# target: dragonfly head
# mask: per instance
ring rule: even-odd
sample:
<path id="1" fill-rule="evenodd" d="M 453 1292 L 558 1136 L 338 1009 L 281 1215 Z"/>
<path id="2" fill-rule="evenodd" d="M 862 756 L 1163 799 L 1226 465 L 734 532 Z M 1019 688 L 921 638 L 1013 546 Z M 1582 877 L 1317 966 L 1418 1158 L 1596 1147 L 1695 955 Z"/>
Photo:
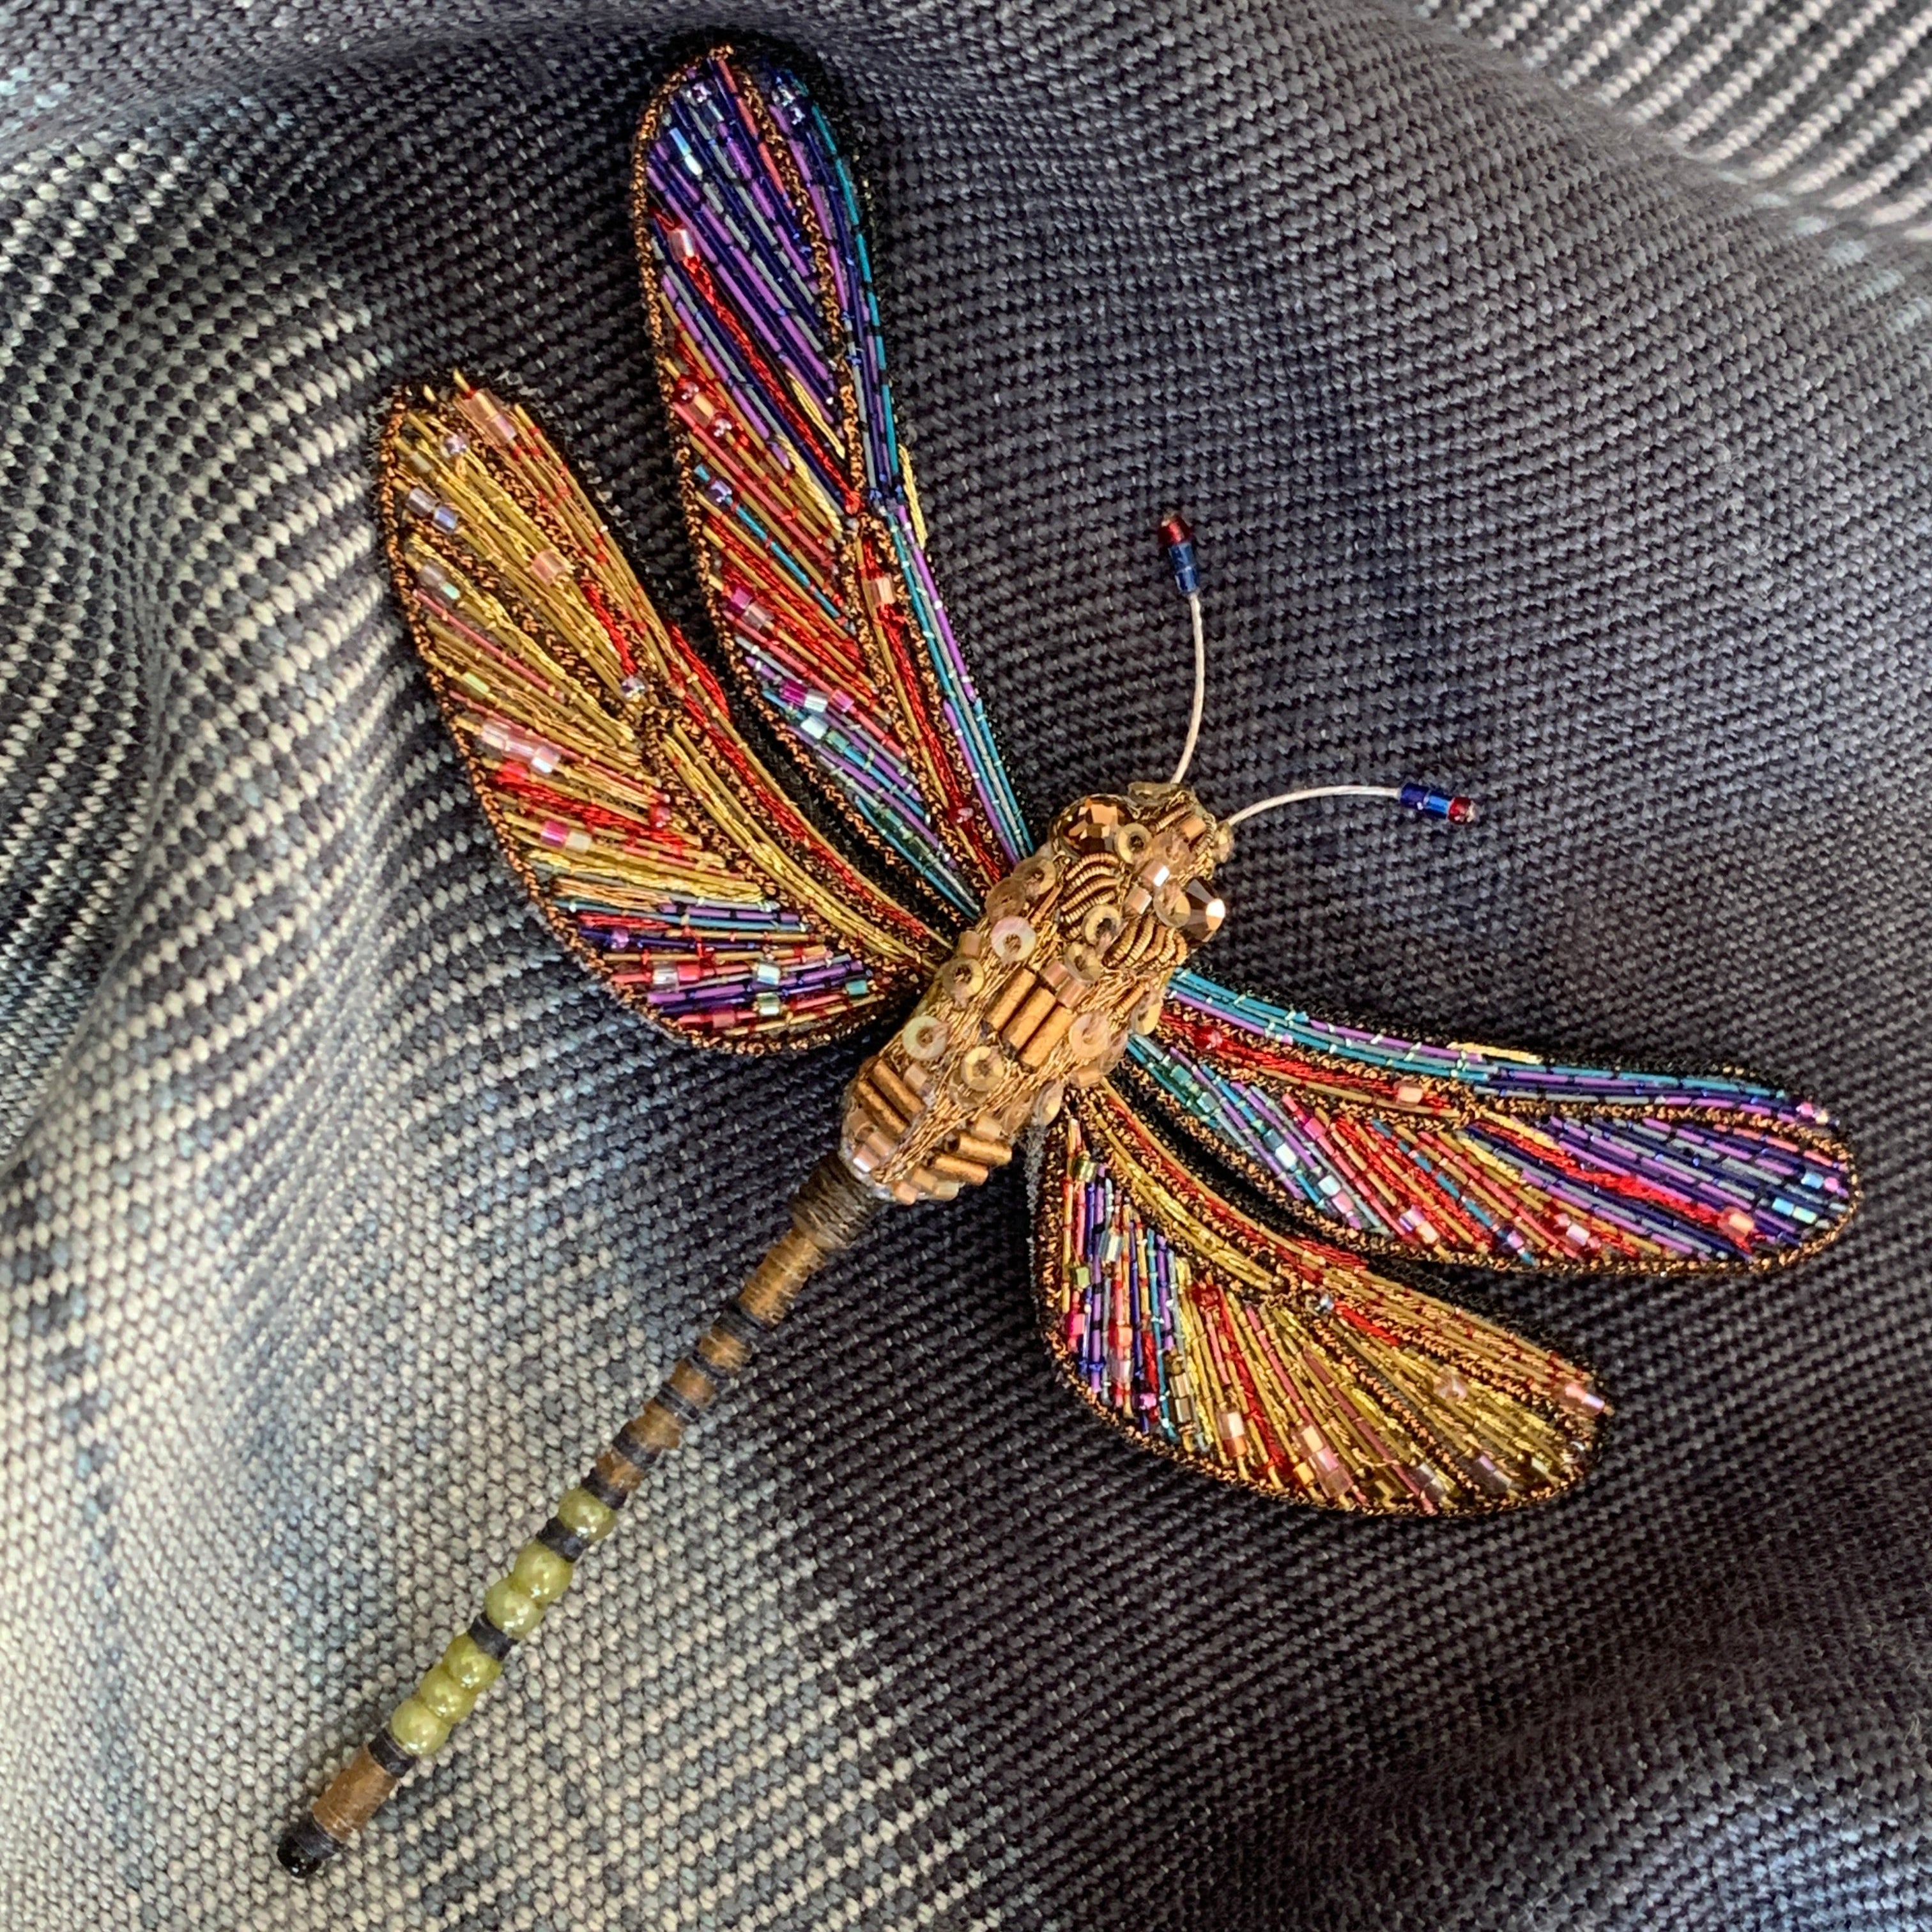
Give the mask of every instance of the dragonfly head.
<path id="1" fill-rule="evenodd" d="M 1169 970 L 1218 931 L 1225 917 L 1225 902 L 1212 885 L 1214 872 L 1232 851 L 1232 832 L 1210 815 L 1186 785 L 1171 782 L 1131 784 L 1125 795 L 1096 795 L 1081 799 L 1063 811 L 1054 822 L 1048 850 L 1057 852 L 1072 875 L 1067 903 L 1110 908 L 1114 917 L 1089 910 L 1082 919 L 1115 933 L 1103 949 L 1109 962 L 1174 956 Z"/>

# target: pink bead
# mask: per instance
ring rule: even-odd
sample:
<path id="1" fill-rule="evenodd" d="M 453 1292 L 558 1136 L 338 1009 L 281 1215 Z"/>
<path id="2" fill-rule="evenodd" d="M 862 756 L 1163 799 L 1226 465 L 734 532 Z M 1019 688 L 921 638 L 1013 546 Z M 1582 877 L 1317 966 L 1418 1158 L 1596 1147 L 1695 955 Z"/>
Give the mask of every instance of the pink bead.
<path id="1" fill-rule="evenodd" d="M 772 614 L 757 602 L 750 590 L 742 584 L 734 585 L 724 598 L 728 608 L 740 626 L 755 634 L 761 634 L 770 628 L 774 621 Z"/>
<path id="2" fill-rule="evenodd" d="M 1564 1384 L 1557 1398 L 1561 1406 L 1581 1417 L 1593 1418 L 1602 1413 L 1606 1406 L 1604 1398 L 1580 1381 L 1572 1380 Z"/>

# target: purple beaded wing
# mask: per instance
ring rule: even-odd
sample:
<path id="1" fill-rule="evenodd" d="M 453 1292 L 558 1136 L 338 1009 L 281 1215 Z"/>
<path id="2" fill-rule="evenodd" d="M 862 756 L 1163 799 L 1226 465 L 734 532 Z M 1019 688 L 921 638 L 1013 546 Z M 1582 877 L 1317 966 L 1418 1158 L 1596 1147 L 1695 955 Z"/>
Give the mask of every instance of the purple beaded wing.
<path id="1" fill-rule="evenodd" d="M 926 560 L 918 500 L 896 430 L 857 188 L 823 116 L 797 80 L 784 70 L 720 49 L 694 62 L 659 91 L 640 130 L 632 201 L 649 309 L 694 558 L 717 635 L 744 691 L 860 838 L 904 862 L 956 911 L 965 914 L 1032 844 Z"/>
<path id="2" fill-rule="evenodd" d="M 1489 1046 L 1429 1044 L 1322 1021 L 1182 972 L 1174 976 L 1157 1034 L 1134 1042 L 1135 1084 L 1198 1145 L 1240 1172 L 1269 1201 L 1334 1240 L 1359 1249 L 1492 1267 L 1635 1273 L 1762 1267 L 1808 1255 L 1835 1237 L 1855 1208 L 1858 1188 L 1850 1155 L 1821 1108 L 1741 1076 L 1684 1076 L 1566 1064 Z"/>

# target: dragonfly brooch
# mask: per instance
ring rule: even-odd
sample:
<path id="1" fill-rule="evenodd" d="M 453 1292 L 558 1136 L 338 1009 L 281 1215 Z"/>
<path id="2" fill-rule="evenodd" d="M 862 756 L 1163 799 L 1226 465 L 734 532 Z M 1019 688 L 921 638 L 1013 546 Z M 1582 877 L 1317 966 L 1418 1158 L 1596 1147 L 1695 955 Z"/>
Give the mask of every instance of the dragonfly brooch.
<path id="1" fill-rule="evenodd" d="M 829 838 L 736 724 L 725 686 L 647 596 L 586 490 L 530 412 L 460 377 L 397 400 L 380 440 L 379 511 L 396 594 L 451 734 L 505 854 L 563 943 L 631 1008 L 683 1042 L 748 1053 L 796 1052 L 890 1024 L 847 1090 L 838 1142 L 794 1197 L 789 1226 L 733 1300 L 486 1594 L 482 1612 L 280 1841 L 282 1864 L 304 1876 L 352 1838 L 412 1768 L 441 1748 L 645 1476 L 747 1364 L 811 1276 L 887 1204 L 950 1200 L 1025 1150 L 1044 1338 L 1080 1397 L 1132 1442 L 1251 1491 L 1342 1511 L 1444 1515 L 1498 1510 L 1556 1495 L 1586 1471 L 1606 1408 L 1586 1370 L 1383 1272 L 1385 1257 L 1508 1270 L 1645 1274 L 1762 1268 L 1814 1252 L 1843 1228 L 1857 1201 L 1852 1162 L 1822 1108 L 1748 1078 L 1592 1069 L 1490 1046 L 1419 1042 L 1326 1021 L 1203 977 L 1192 962 L 1225 916 L 1216 883 L 1240 820 L 1300 797 L 1367 792 L 1454 821 L 1469 805 L 1423 787 L 1322 786 L 1217 818 L 1186 783 L 1201 720 L 1205 663 L 1197 567 L 1185 525 L 1162 532 L 1193 625 L 1196 682 L 1186 749 L 1172 778 L 1070 803 L 1038 842 L 1027 826 L 927 562 L 921 503 L 895 420 L 857 186 L 820 108 L 781 63 L 718 48 L 677 71 L 650 102 L 634 152 L 632 214 L 687 527 L 712 626 L 737 693 L 848 842 Z"/>

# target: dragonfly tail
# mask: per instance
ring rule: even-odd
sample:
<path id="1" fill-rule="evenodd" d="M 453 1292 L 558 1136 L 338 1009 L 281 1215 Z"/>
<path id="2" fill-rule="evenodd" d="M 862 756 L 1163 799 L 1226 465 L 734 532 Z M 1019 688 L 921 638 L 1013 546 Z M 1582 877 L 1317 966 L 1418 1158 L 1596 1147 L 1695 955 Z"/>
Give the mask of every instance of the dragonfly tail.
<path id="1" fill-rule="evenodd" d="M 277 1858 L 286 1871 L 304 1880 L 346 1848 L 419 1762 L 436 1753 L 500 1670 L 517 1642 L 530 1634 L 572 1580 L 577 1560 L 609 1532 L 633 1490 L 745 1368 L 788 1312 L 806 1280 L 861 1234 L 881 1203 L 862 1189 L 836 1154 L 821 1161 L 793 1198 L 790 1225 L 643 1409 L 622 1427 L 579 1483 L 560 1497 L 548 1522 L 520 1551 L 509 1573 L 488 1590 L 478 1616 L 453 1639 L 439 1661 L 280 1838 Z"/>

